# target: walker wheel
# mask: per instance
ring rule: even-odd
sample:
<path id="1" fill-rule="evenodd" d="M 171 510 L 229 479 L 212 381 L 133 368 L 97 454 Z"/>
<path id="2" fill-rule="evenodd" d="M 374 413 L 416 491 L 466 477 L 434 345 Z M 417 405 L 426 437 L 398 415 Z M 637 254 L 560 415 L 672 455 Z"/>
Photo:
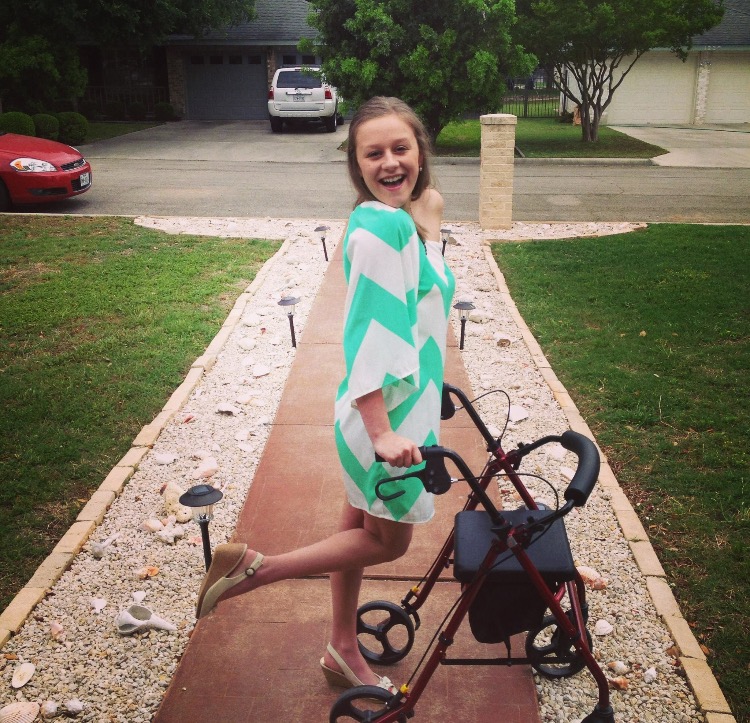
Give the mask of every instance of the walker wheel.
<path id="1" fill-rule="evenodd" d="M 375 686 L 358 686 L 345 691 L 332 706 L 328 723 L 337 723 L 344 721 L 374 722 L 380 719 L 391 710 L 385 705 L 395 697 L 385 689 Z M 407 719 L 406 713 L 395 719 L 399 723 L 405 723 Z"/>
<path id="2" fill-rule="evenodd" d="M 415 629 L 409 614 L 400 606 L 387 601 L 372 601 L 359 607 L 357 614 L 357 629 L 359 648 L 365 658 L 369 661 L 376 663 L 390 665 L 402 660 L 410 651 L 415 639 Z"/>
<path id="3" fill-rule="evenodd" d="M 532 667 L 540 674 L 548 678 L 562 678 L 572 676 L 585 667 L 585 661 L 579 654 L 571 640 L 559 627 L 556 618 L 552 615 L 548 615 L 543 620 L 540 626 L 530 629 L 527 636 L 525 645 L 526 653 Z M 589 631 L 584 628 L 589 648 L 593 650 L 593 642 Z"/>

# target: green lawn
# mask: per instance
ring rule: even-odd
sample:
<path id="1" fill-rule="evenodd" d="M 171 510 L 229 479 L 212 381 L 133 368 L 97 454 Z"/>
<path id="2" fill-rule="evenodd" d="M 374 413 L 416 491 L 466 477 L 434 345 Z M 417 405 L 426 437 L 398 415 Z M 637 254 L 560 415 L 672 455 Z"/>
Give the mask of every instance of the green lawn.
<path id="1" fill-rule="evenodd" d="M 82 506 L 128 449 L 141 427 L 151 421 L 183 380 L 189 368 L 219 330 L 236 299 L 279 245 L 275 242 L 172 235 L 135 226 L 132 221 L 119 218 L 24 217 L 4 215 L 0 217 L 0 403 L 0 597 L 0 611 L 25 583 L 71 524 Z"/>
<path id="2" fill-rule="evenodd" d="M 708 660 L 741 723 L 750 722 L 750 679 L 747 654 L 750 647 L 750 420 L 744 388 L 750 366 L 750 227 L 657 225 L 632 234 L 575 240 L 496 244 L 492 249 L 520 311 L 603 448 L 619 480 L 648 531 L 685 616 L 700 640 L 709 650 Z"/>
<path id="3" fill-rule="evenodd" d="M 88 132 L 85 143 L 80 145 L 108 139 L 129 133 L 154 127 L 163 124 L 156 122 L 145 122 L 90 122 Z"/>
<path id="4" fill-rule="evenodd" d="M 526 157 L 533 158 L 562 157 L 567 158 L 648 158 L 665 153 L 664 149 L 643 142 L 607 127 L 600 127 L 599 140 L 595 143 L 582 143 L 580 126 L 560 123 L 555 118 L 518 118 L 516 130 L 516 145 Z M 479 120 L 467 120 L 449 124 L 438 137 L 436 144 L 437 156 L 480 156 L 481 131 Z"/>

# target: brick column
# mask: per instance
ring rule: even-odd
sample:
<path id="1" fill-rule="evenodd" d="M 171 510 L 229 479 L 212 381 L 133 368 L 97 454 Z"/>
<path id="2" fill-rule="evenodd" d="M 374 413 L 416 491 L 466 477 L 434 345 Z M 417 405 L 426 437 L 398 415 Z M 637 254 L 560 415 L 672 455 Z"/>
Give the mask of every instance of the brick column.
<path id="1" fill-rule="evenodd" d="M 184 63 L 184 59 L 181 50 L 175 47 L 167 47 L 167 67 L 169 91 L 169 100 L 177 116 L 184 119 L 186 110 L 186 84 Z"/>
<path id="2" fill-rule="evenodd" d="M 712 52 L 702 52 L 699 54 L 696 80 L 695 98 L 694 103 L 694 117 L 693 122 L 696 126 L 704 124 L 707 110 L 708 95 L 710 79 L 711 61 Z"/>
<path id="3" fill-rule="evenodd" d="M 479 220 L 482 229 L 506 229 L 511 227 L 512 219 L 512 205 L 516 116 L 509 114 L 491 114 L 481 116 L 481 156 L 480 179 Z"/>

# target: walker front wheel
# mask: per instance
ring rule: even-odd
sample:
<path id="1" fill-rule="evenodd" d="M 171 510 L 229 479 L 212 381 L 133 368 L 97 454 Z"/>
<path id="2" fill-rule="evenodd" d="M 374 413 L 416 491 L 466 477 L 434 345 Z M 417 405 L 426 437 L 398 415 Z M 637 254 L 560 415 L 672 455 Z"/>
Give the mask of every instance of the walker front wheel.
<path id="1" fill-rule="evenodd" d="M 334 704 L 330 712 L 329 723 L 338 723 L 348 721 L 364 722 L 368 723 L 377 721 L 390 711 L 386 703 L 395 697 L 385 689 L 375 686 L 359 686 L 345 691 Z M 406 723 L 407 718 L 404 713 L 395 719 L 399 723 Z"/>
<path id="2" fill-rule="evenodd" d="M 389 665 L 402 660 L 409 652 L 414 642 L 415 630 L 411 617 L 401 606 L 387 601 L 372 601 L 359 607 L 357 614 L 357 629 L 359 648 L 365 658 L 371 662 Z"/>

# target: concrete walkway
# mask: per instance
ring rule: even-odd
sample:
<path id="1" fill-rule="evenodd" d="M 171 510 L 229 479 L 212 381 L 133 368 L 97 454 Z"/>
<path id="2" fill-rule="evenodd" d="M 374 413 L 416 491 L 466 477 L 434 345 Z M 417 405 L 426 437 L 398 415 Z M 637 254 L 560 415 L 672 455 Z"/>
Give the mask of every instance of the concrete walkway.
<path id="1" fill-rule="evenodd" d="M 327 578 L 311 578 L 283 582 L 225 602 L 197 625 L 154 720 L 158 723 L 187 723 L 213 720 L 228 723 L 272 721 L 324 721 L 342 689 L 330 688 L 317 665 L 330 633 L 330 599 Z M 334 441 L 332 401 L 344 368 L 341 347 L 341 316 L 345 291 L 339 246 L 313 305 L 269 437 L 233 538 L 271 555 L 321 539 L 335 531 L 344 495 Z M 438 668 L 416 708 L 420 720 L 502 721 L 506 723 L 537 723 L 540 718 L 534 683 L 528 667 L 467 666 Z M 463 506 L 455 491 L 437 499 L 437 514 L 429 524 L 417 526 L 410 552 L 399 561 L 367 569 L 360 601 L 379 599 L 397 603 L 426 572 L 452 527 L 454 514 Z M 398 685 L 405 683 L 460 589 L 447 572 L 419 613 L 423 621 L 411 653 L 395 667 L 379 669 Z M 444 426 L 441 442 L 459 451 L 474 469 L 482 469 L 486 454 L 480 437 L 466 415 L 458 415 Z M 450 652 L 452 657 L 491 657 L 503 654 L 501 647 L 476 644 L 467 625 L 462 627 Z M 450 338 L 445 379 L 468 391 L 470 384 L 454 339 Z"/>

